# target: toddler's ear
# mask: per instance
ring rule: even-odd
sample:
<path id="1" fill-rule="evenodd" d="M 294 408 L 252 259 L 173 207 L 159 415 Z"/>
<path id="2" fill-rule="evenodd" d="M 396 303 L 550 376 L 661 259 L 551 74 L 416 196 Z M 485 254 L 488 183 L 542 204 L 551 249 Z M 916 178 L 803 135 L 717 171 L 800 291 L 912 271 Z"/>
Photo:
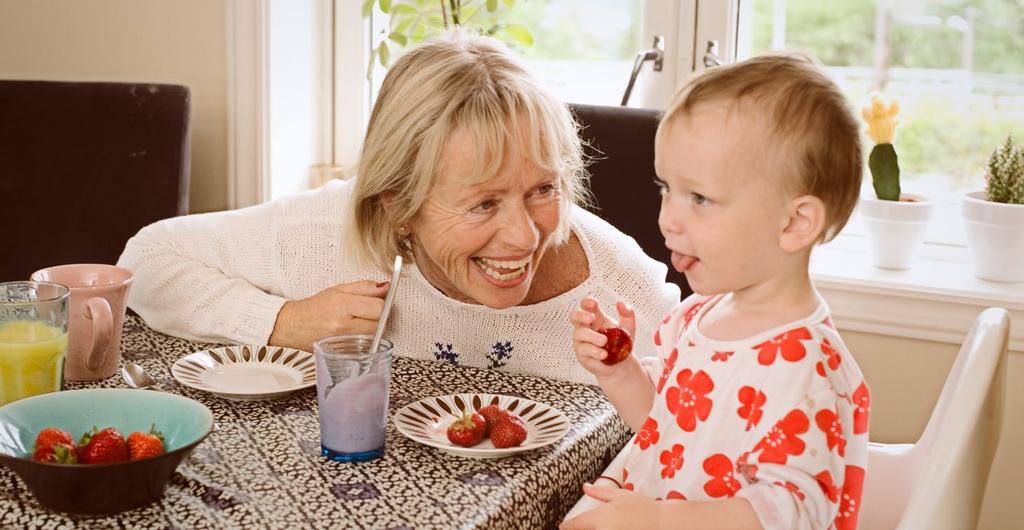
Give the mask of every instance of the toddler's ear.
<path id="1" fill-rule="evenodd" d="M 818 240 L 824 228 L 826 216 L 826 209 L 824 204 L 819 198 L 809 195 L 803 195 L 792 200 L 788 207 L 788 221 L 780 235 L 779 243 L 782 250 L 786 252 L 797 252 L 814 245 Z"/>

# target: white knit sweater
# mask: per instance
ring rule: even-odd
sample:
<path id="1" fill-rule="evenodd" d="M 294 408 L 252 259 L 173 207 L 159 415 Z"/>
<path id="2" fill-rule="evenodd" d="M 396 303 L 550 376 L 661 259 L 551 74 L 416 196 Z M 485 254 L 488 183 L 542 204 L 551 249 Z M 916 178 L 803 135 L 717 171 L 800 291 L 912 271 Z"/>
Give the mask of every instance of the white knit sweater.
<path id="1" fill-rule="evenodd" d="M 333 181 L 320 188 L 244 209 L 171 218 L 147 226 L 129 241 L 117 264 L 136 274 L 128 303 L 153 329 L 190 340 L 224 343 L 266 344 L 273 329 L 278 311 L 286 301 L 309 297 L 330 286 L 363 279 L 386 280 L 387 272 L 358 267 L 344 256 L 342 223 L 347 217 L 352 181 Z M 395 344 L 395 355 L 421 359 L 431 359 L 593 384 L 593 376 L 579 365 L 572 350 L 569 314 L 583 296 L 594 296 L 612 316 L 615 301 L 623 300 L 635 305 L 638 324 L 636 348 L 637 356 L 657 355 L 651 337 L 661 320 L 681 298 L 678 286 L 665 282 L 667 267 L 645 255 L 635 241 L 593 214 L 574 206 L 570 211 L 572 229 L 581 242 L 589 263 L 590 277 L 572 290 L 540 303 L 501 310 L 459 302 L 449 298 L 428 283 L 414 263 L 407 266 L 385 336 Z"/>

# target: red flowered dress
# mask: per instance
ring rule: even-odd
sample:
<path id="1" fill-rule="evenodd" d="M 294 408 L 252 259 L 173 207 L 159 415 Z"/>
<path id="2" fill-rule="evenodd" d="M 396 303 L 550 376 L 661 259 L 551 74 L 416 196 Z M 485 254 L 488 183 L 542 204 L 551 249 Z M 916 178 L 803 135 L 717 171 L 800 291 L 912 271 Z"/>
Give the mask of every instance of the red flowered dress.
<path id="1" fill-rule="evenodd" d="M 658 391 L 650 415 L 631 443 L 620 480 L 622 486 L 652 498 L 702 500 L 739 496 L 748 499 L 765 528 L 820 528 L 856 529 L 867 457 L 869 393 L 861 373 L 832 324 L 824 301 L 811 316 L 740 341 L 721 342 L 702 336 L 695 325 L 716 299 L 695 295 L 686 299 L 670 313 L 654 337 L 661 357 L 645 363 Z"/>

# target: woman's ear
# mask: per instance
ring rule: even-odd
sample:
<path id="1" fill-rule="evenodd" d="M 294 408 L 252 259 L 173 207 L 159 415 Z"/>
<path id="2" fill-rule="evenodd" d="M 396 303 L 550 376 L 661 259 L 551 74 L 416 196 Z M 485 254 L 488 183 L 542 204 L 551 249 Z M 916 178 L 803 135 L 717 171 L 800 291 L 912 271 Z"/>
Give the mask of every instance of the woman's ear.
<path id="1" fill-rule="evenodd" d="M 819 239 L 824 228 L 826 217 L 826 208 L 823 202 L 817 197 L 810 195 L 803 195 L 792 200 L 788 207 L 788 221 L 780 234 L 780 248 L 786 252 L 797 252 L 814 245 Z"/>

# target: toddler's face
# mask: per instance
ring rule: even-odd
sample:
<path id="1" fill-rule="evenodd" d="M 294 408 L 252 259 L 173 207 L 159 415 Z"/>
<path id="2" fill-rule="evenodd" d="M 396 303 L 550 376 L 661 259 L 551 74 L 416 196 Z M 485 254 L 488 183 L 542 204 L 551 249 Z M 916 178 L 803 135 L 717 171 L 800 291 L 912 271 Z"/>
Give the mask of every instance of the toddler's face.
<path id="1" fill-rule="evenodd" d="M 767 126 L 759 115 L 742 106 L 729 111 L 725 103 L 705 103 L 665 124 L 659 131 L 656 141 L 655 166 L 663 190 L 659 226 L 671 254 L 672 267 L 685 274 L 691 288 L 702 295 L 738 291 L 762 283 L 777 276 L 785 254 L 779 246 L 779 236 L 787 222 L 786 208 L 787 194 L 779 184 L 783 181 L 777 170 L 778 164 L 772 153 Z"/>

